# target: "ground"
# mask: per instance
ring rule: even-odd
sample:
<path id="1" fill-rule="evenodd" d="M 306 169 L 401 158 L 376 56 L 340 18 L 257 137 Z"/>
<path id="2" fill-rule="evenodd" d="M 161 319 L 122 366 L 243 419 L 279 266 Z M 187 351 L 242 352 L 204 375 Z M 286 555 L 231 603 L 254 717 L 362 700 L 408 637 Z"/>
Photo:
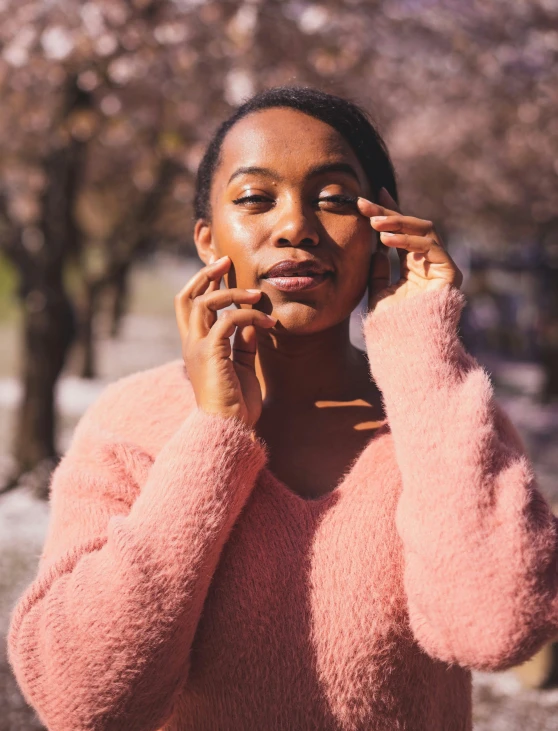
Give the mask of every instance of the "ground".
<path id="1" fill-rule="evenodd" d="M 125 319 L 122 337 L 116 342 L 102 340 L 99 350 L 99 379 L 86 381 L 67 375 L 61 380 L 57 395 L 58 406 L 61 416 L 60 448 L 64 451 L 78 418 L 107 383 L 121 376 L 180 357 L 180 343 L 173 315 L 173 297 L 195 270 L 197 263 L 179 263 L 162 258 L 139 267 L 134 277 L 130 313 Z M 498 401 L 505 409 L 521 432 L 536 468 L 540 488 L 547 498 L 558 504 L 558 404 L 541 406 L 536 399 L 542 375 L 537 365 L 524 363 L 511 364 L 486 357 L 482 362 L 492 374 Z M 31 487 L 23 483 L 13 491 L 0 497 L 0 636 L 5 638 L 11 607 L 34 576 L 48 520 L 48 504 L 34 497 Z M 513 670 L 503 673 L 474 673 L 474 705 L 475 731 L 551 731 L 558 727 L 558 690 L 523 690 Z M 15 323 L 0 324 L 0 470 L 9 470 L 9 452 L 14 410 L 19 394 L 16 376 L 18 359 Z M 0 656 L 0 731 L 38 731 L 43 728 L 23 699 L 7 664 L 3 640 Z M 358 317 L 352 324 L 353 341 L 358 342 Z"/>

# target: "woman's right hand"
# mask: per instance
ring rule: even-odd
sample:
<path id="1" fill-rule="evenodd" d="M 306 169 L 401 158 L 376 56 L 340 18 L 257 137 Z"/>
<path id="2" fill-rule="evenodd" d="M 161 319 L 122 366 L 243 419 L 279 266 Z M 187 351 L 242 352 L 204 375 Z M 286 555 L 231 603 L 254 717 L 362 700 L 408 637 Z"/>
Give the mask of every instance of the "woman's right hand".
<path id="1" fill-rule="evenodd" d="M 175 310 L 182 343 L 182 354 L 195 395 L 198 407 L 208 413 L 238 418 L 251 428 L 260 417 L 262 408 L 262 391 L 254 369 L 257 346 L 256 327 L 268 329 L 275 325 L 276 319 L 254 309 L 243 309 L 227 310 L 218 318 L 218 311 L 233 304 L 255 304 L 261 297 L 261 291 L 236 288 L 219 290 L 221 277 L 230 269 L 231 261 L 229 257 L 223 257 L 215 262 L 202 268 L 175 297 Z M 233 344 L 231 349 L 230 338 L 234 332 Z"/>

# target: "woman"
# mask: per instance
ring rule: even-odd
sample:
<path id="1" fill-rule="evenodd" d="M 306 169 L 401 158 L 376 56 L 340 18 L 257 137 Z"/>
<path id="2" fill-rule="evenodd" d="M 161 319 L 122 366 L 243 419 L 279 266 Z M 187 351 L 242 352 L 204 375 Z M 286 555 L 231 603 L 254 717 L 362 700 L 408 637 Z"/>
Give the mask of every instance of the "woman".
<path id="1" fill-rule="evenodd" d="M 490 377 L 462 347 L 456 328 L 465 299 L 459 289 L 462 277 L 429 221 L 399 213 L 393 169 L 382 141 L 363 113 L 349 102 L 311 89 L 278 88 L 256 95 L 219 129 L 199 169 L 194 242 L 205 265 L 175 298 L 184 358 L 113 383 L 81 421 L 51 484 L 51 521 L 37 577 L 14 610 L 9 637 L 10 660 L 24 694 L 49 729 L 173 730 L 351 729 L 445 731 L 471 729 L 471 669 L 500 670 L 526 660 L 558 630 L 556 521 L 535 485 L 534 473 L 516 430 L 494 400 Z M 367 354 L 350 345 L 348 318 L 369 288 L 369 311 L 363 322 Z M 402 278 L 391 287 L 387 246 L 399 250 Z"/>

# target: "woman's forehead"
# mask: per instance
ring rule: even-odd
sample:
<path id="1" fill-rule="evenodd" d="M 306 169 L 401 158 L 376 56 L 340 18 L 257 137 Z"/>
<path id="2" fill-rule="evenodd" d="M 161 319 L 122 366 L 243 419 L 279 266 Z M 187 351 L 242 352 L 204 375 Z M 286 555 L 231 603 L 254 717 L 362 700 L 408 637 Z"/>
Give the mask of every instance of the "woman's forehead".
<path id="1" fill-rule="evenodd" d="M 271 108 L 252 113 L 235 124 L 226 136 L 222 146 L 219 168 L 221 173 L 228 179 L 237 167 L 271 167 L 285 171 L 289 169 L 300 170 L 306 167 L 310 168 L 326 162 L 346 162 L 357 168 L 358 173 L 363 174 L 357 158 L 351 147 L 338 131 L 326 123 L 297 110 L 285 108 Z"/>

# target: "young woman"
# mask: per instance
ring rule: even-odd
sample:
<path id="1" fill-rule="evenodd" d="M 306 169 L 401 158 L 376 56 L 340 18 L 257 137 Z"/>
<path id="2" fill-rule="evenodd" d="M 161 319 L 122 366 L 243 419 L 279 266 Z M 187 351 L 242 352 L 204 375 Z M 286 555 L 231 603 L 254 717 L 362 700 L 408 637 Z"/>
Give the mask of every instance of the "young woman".
<path id="1" fill-rule="evenodd" d="M 36 579 L 13 610 L 8 654 L 24 695 L 51 731 L 365 730 L 460 731 L 471 730 L 471 669 L 500 670 L 526 660 L 558 630 L 557 524 L 536 486 L 532 467 L 516 430 L 494 400 L 490 377 L 462 347 L 456 328 L 465 299 L 459 288 L 462 277 L 430 222 L 399 212 L 393 169 L 382 140 L 361 110 L 344 100 L 310 89 L 278 88 L 255 96 L 218 130 L 199 169 L 194 242 L 205 265 L 175 298 L 184 358 L 113 383 L 80 421 L 69 451 L 55 473 L 51 488 L 51 523 Z M 350 344 L 349 317 L 368 289 L 370 310 L 363 320 L 366 354 Z M 397 248 L 402 278 L 391 286 L 387 247 Z"/>

